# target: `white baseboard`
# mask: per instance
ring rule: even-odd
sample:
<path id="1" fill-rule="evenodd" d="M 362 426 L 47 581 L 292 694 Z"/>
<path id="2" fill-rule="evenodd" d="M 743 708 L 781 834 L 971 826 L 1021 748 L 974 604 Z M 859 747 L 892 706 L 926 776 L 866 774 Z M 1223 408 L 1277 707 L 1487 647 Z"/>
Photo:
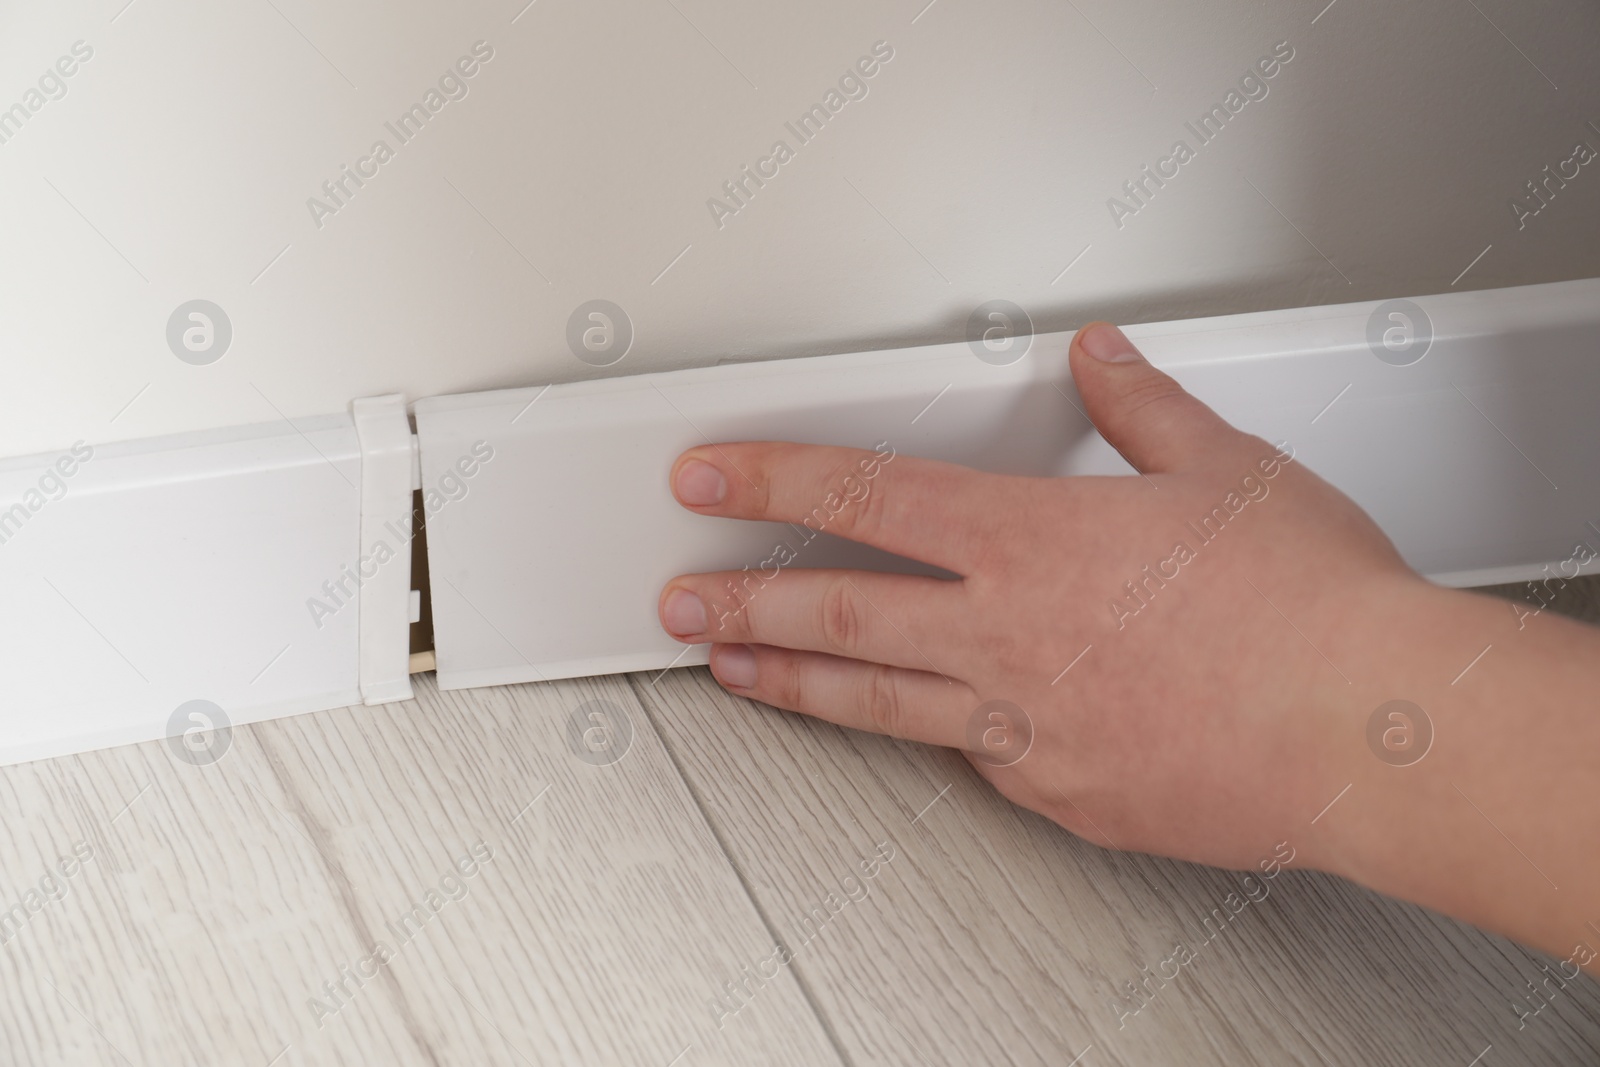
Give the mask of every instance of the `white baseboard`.
<path id="1" fill-rule="evenodd" d="M 0 763 L 11 763 L 183 733 L 196 721 L 173 713 L 193 700 L 221 708 L 220 726 L 359 703 L 365 690 L 391 698 L 410 696 L 406 663 L 411 551 L 395 537 L 397 556 L 360 583 L 352 579 L 372 538 L 363 529 L 363 453 L 353 416 L 344 414 L 79 449 L 77 453 L 0 461 L 0 686 Z M 367 462 L 373 499 L 405 502 L 394 519 L 407 525 L 413 474 L 408 453 L 402 473 Z M 394 436 L 396 419 L 409 454 L 410 434 L 403 404 L 397 398 L 362 422 Z M 386 611 L 388 628 L 374 625 Z"/>
<path id="2" fill-rule="evenodd" d="M 1024 358 L 1007 366 L 991 366 L 964 343 L 703 369 L 421 400 L 415 406 L 426 483 L 476 441 L 495 450 L 462 499 L 428 522 L 439 684 L 452 688 L 705 662 L 705 648 L 688 651 L 661 632 L 656 616 L 657 591 L 676 573 L 755 566 L 796 532 L 783 526 L 708 519 L 684 511 L 669 496 L 666 473 L 680 450 L 710 440 L 782 439 L 869 447 L 886 440 L 898 451 L 1011 473 L 1045 475 L 1128 473 L 1129 469 L 1080 415 L 1066 360 L 1069 334 L 1038 335 Z M 1373 515 L 1416 569 L 1449 585 L 1522 580 L 1569 556 L 1578 540 L 1600 547 L 1600 280 L 1418 298 L 1391 320 L 1389 301 L 1300 309 L 1130 327 L 1127 331 L 1148 355 L 1239 427 L 1294 446 L 1297 458 L 1344 490 Z M 794 565 L 893 565 L 885 555 L 819 538 Z"/>
<path id="3" fill-rule="evenodd" d="M 205 699 L 232 723 L 408 696 L 405 643 L 415 599 L 410 589 L 409 492 L 419 481 L 425 493 L 439 684 L 451 688 L 704 663 L 705 648 L 684 649 L 657 628 L 656 593 L 674 573 L 757 564 L 792 529 L 694 517 L 672 502 L 665 475 L 678 452 L 708 439 L 780 439 L 873 446 L 1020 474 L 1112 474 L 1128 470 L 1078 413 L 1065 359 L 1067 334 L 1035 336 L 1026 357 L 1003 367 L 980 360 L 966 343 L 682 371 L 417 401 L 420 473 L 399 398 L 358 403 L 352 413 L 90 448 L 91 454 L 0 459 L 0 764 L 192 732 L 180 707 Z M 1583 542 L 1600 547 L 1600 280 L 1417 298 L 1433 337 L 1416 363 L 1367 342 L 1377 302 L 1128 327 L 1147 354 L 1237 425 L 1279 442 L 1369 510 L 1418 570 L 1450 585 L 1535 579 Z M 825 538 L 806 547 L 797 565 L 897 566 L 895 559 Z"/>

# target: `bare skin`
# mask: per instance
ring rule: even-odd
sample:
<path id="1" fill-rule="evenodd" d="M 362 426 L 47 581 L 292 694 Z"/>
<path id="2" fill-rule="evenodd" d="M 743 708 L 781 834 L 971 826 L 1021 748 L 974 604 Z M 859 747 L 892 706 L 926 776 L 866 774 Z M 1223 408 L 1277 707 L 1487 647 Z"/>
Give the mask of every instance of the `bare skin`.
<path id="1" fill-rule="evenodd" d="M 1570 972 L 1600 973 L 1600 632 L 1547 613 L 1429 584 L 1409 569 L 1377 526 L 1354 503 L 1274 445 L 1236 430 L 1141 357 L 1116 327 L 1096 322 L 1073 338 L 1070 364 L 1088 413 L 1104 437 L 1144 476 L 1049 479 L 1000 476 L 907 456 L 771 442 L 725 443 L 684 452 L 670 474 L 678 502 L 701 515 L 798 522 L 851 478 L 868 489 L 834 518 L 828 531 L 945 568 L 958 580 L 789 567 L 734 613 L 725 586 L 737 573 L 678 576 L 661 593 L 660 619 L 683 643 L 713 643 L 712 673 L 730 692 L 851 727 L 960 749 L 1003 795 L 1095 843 L 1237 869 L 1252 868 L 1288 841 L 1299 865 L 1331 872 L 1547 950 Z M 1422 750 L 1423 722 L 1384 716 L 1371 743 L 1368 723 L 1382 704 L 1399 698 L 1423 708 L 1434 739 Z M 1017 706 L 998 734 L 969 728 L 980 706 L 999 699 Z M 1021 759 L 988 751 L 987 737 L 1017 738 L 1032 733 Z"/>

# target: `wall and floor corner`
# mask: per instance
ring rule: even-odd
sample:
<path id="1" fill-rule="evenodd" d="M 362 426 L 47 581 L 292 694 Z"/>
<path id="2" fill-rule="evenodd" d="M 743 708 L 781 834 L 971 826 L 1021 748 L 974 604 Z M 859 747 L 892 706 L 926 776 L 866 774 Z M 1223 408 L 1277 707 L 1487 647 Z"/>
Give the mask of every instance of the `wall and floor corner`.
<path id="1" fill-rule="evenodd" d="M 414 436 L 399 395 L 353 401 L 350 413 L 49 454 L 0 464 L 0 535 L 0 592 L 10 609 L 0 623 L 11 697 L 0 721 L 0 761 L 11 762 L 184 733 L 209 719 L 237 722 L 411 696 L 405 665 L 420 595 L 412 589 L 413 490 L 420 490 L 426 525 L 439 684 L 446 689 L 704 663 L 705 648 L 683 649 L 658 630 L 654 593 L 678 572 L 760 566 L 784 543 L 787 565 L 908 566 L 815 531 L 698 519 L 671 501 L 665 473 L 681 449 L 708 440 L 775 438 L 850 444 L 1033 476 L 1129 472 L 1084 417 L 1066 366 L 1067 334 L 1020 334 L 949 345 L 684 370 L 605 380 L 417 400 Z M 1583 430 L 1600 383 L 1600 280 L 1130 327 L 1145 352 L 1233 422 L 1290 450 L 1373 513 L 1413 565 L 1443 583 L 1474 585 L 1600 570 L 1600 437 Z"/>
<path id="2" fill-rule="evenodd" d="M 645 497 L 664 539 L 642 546 L 603 496 L 573 516 L 521 514 L 505 483 L 516 473 L 554 479 L 541 461 L 563 419 L 607 471 L 699 439 L 669 402 L 711 434 L 752 425 L 883 439 L 999 467 L 1104 470 L 1113 460 L 1078 423 L 1055 421 L 1062 331 L 1093 316 L 1140 324 L 1150 352 L 1240 423 L 1287 440 L 1375 512 L 1419 567 L 1460 580 L 1561 560 L 1584 532 L 1595 464 L 1583 394 L 1593 395 L 1593 277 L 1600 275 L 1599 11 L 1576 0 L 1542 0 L 1532 8 L 1430 2 L 1379 11 L 1343 0 L 1262 8 L 1235 0 L 1143 10 L 1100 4 L 825 4 L 756 13 L 737 5 L 515 4 L 216 7 L 193 0 L 16 5 L 1 14 L 0 145 L 0 457 L 0 509 L 25 504 L 0 547 L 5 759 L 160 735 L 187 700 L 212 700 L 237 720 L 392 697 L 411 600 L 398 500 L 415 474 L 438 493 L 435 593 L 442 678 L 461 682 L 651 664 L 667 649 L 618 584 L 592 605 L 620 621 L 609 644 L 589 619 L 565 646 L 480 572 L 527 565 L 488 532 L 519 522 L 546 555 L 607 546 L 638 560 L 637 581 L 684 558 L 682 517 Z M 1409 295 L 1430 317 L 1434 347 L 1409 367 L 1378 360 L 1366 333 L 1378 300 Z M 974 314 L 1002 298 L 1032 318 L 1034 346 L 1015 366 L 984 365 L 962 343 Z M 502 397 L 418 401 L 421 470 L 412 473 L 392 410 L 364 433 L 352 397 L 432 398 L 478 390 L 511 391 Z M 1049 432 L 1007 460 L 982 437 L 1006 411 Z M 556 577 L 522 574 L 542 611 L 563 603 L 582 567 Z M 815 357 L 792 368 L 697 370 L 725 361 Z M 841 368 L 861 374 L 860 394 L 825 396 Z M 706 553 L 744 563 L 753 544 L 731 537 Z M 639 452 L 602 435 L 607 420 L 628 421 Z M 1466 462 L 1485 473 L 1478 495 L 1447 475 Z"/>

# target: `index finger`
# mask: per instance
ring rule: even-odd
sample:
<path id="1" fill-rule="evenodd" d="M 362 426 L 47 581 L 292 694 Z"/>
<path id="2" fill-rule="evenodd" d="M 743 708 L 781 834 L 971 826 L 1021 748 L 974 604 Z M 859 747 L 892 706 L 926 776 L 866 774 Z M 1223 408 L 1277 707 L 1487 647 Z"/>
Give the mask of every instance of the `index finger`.
<path id="1" fill-rule="evenodd" d="M 991 537 L 1004 478 L 953 464 L 900 455 L 885 441 L 873 450 L 776 442 L 744 442 L 698 446 L 680 455 L 671 472 L 671 487 L 680 504 L 700 514 L 791 523 L 829 533 L 966 575 Z"/>

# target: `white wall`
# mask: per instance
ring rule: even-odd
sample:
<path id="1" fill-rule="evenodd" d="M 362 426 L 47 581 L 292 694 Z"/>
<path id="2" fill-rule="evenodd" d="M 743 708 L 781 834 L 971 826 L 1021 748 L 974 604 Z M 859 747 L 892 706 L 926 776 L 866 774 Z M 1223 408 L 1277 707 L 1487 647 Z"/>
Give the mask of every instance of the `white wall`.
<path id="1" fill-rule="evenodd" d="M 0 5 L 0 107 L 43 102 L 0 148 L 0 455 L 341 409 L 352 396 L 400 390 L 414 396 L 697 364 L 958 339 L 975 304 L 1000 296 L 1026 307 L 1041 330 L 1103 317 L 1134 321 L 1443 291 L 1487 248 L 1456 288 L 1483 288 L 1600 274 L 1600 161 L 1587 166 L 1520 229 L 1507 202 L 1581 140 L 1600 151 L 1600 12 L 1586 0 L 1340 0 L 1159 2 L 958 0 L 762 5 L 720 0 L 475 0 L 469 3 L 155 0 Z M 625 307 L 638 336 L 620 364 L 599 373 L 572 356 L 564 339 L 569 313 L 593 297 Z M 234 340 L 220 362 L 190 366 L 167 348 L 170 313 L 194 297 L 212 300 L 230 316 Z M 802 147 L 785 128 L 881 39 L 895 54 L 813 142 Z M 494 55 L 412 142 L 400 147 L 385 127 L 481 39 Z M 1295 55 L 1210 145 L 1184 129 L 1284 40 Z M 306 199 L 381 136 L 397 151 L 337 214 L 315 226 Z M 705 202 L 782 137 L 796 156 L 720 230 Z M 1106 202 L 1182 137 L 1196 156 L 1119 229 Z M 58 100 L 26 93 L 78 40 L 93 49 Z"/>

